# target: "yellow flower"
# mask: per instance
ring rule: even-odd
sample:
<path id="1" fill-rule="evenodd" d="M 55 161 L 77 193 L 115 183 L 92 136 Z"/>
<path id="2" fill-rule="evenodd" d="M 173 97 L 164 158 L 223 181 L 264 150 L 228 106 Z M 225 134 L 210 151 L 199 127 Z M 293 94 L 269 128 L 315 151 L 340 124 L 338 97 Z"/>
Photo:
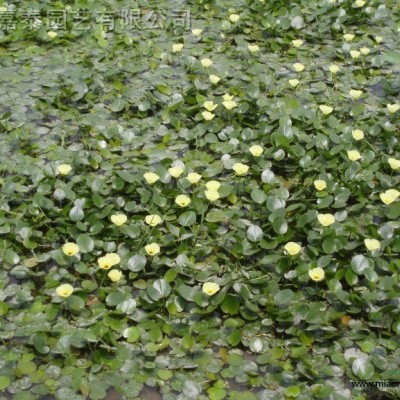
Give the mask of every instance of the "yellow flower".
<path id="1" fill-rule="evenodd" d="M 295 87 L 301 82 L 297 79 L 292 79 L 288 81 L 289 83 L 292 87 Z"/>
<path id="2" fill-rule="evenodd" d="M 235 101 L 231 100 L 227 101 L 223 101 L 223 104 L 226 109 L 231 110 L 236 107 L 237 107 L 237 103 Z"/>
<path id="3" fill-rule="evenodd" d="M 154 214 L 150 215 L 147 215 L 145 218 L 145 222 L 149 225 L 153 227 L 156 226 L 162 222 L 162 218 L 158 215 Z"/>
<path id="4" fill-rule="evenodd" d="M 113 215 L 111 216 L 111 220 L 116 226 L 120 226 L 124 224 L 127 220 L 127 216 L 123 214 L 119 214 L 117 215 Z"/>
<path id="5" fill-rule="evenodd" d="M 393 104 L 387 104 L 387 108 L 390 113 L 394 113 L 398 111 L 400 109 L 400 105 L 395 103 Z"/>
<path id="6" fill-rule="evenodd" d="M 329 70 L 332 74 L 336 74 L 340 69 L 340 67 L 334 64 L 332 64 L 329 66 Z"/>
<path id="7" fill-rule="evenodd" d="M 212 111 L 218 107 L 218 104 L 214 104 L 213 101 L 205 101 L 203 104 L 204 108 L 205 108 L 209 111 L 211 112 Z"/>
<path id="8" fill-rule="evenodd" d="M 332 107 L 325 105 L 320 105 L 319 108 L 321 112 L 325 115 L 327 115 L 331 113 L 332 113 L 333 109 Z"/>
<path id="9" fill-rule="evenodd" d="M 52 39 L 56 37 L 58 35 L 57 32 L 52 31 L 48 31 L 50 32 L 47 32 L 48 37 L 50 37 Z"/>
<path id="10" fill-rule="evenodd" d="M 194 29 L 191 31 L 193 35 L 197 37 L 200 36 L 203 31 L 202 29 Z"/>
<path id="11" fill-rule="evenodd" d="M 72 169 L 72 167 L 70 165 L 66 164 L 62 164 L 57 167 L 57 172 L 63 175 L 65 175 L 69 174 Z"/>
<path id="12" fill-rule="evenodd" d="M 248 170 L 249 170 L 249 166 L 246 165 L 241 163 L 235 163 L 232 168 L 236 173 L 236 175 L 242 176 L 247 174 Z"/>
<path id="13" fill-rule="evenodd" d="M 62 246 L 62 250 L 65 255 L 69 256 L 73 256 L 77 254 L 80 250 L 78 245 L 74 243 L 68 242 Z"/>
<path id="14" fill-rule="evenodd" d="M 355 3 L 356 6 L 359 7 L 363 7 L 365 5 L 365 1 L 363 0 L 356 0 Z"/>
<path id="15" fill-rule="evenodd" d="M 376 250 L 380 248 L 380 242 L 378 240 L 374 239 L 364 239 L 364 243 L 367 249 L 371 251 L 372 251 Z"/>
<path id="16" fill-rule="evenodd" d="M 214 62 L 210 59 L 206 58 L 207 59 L 203 59 L 200 61 L 203 67 L 205 68 L 209 68 L 213 63 Z"/>
<path id="17" fill-rule="evenodd" d="M 205 193 L 206 198 L 210 201 L 214 201 L 220 198 L 218 191 L 214 190 L 206 190 Z"/>
<path id="18" fill-rule="evenodd" d="M 345 34 L 344 36 L 343 34 L 343 39 L 344 37 L 345 41 L 349 42 L 353 40 L 355 36 L 354 34 Z"/>
<path id="19" fill-rule="evenodd" d="M 147 183 L 152 184 L 156 182 L 156 181 L 160 179 L 160 177 L 156 174 L 152 172 L 149 172 L 144 174 L 144 177 Z"/>
<path id="20" fill-rule="evenodd" d="M 215 75 L 210 75 L 209 78 L 212 84 L 217 84 L 220 80 L 221 78 Z"/>
<path id="21" fill-rule="evenodd" d="M 203 113 L 202 111 L 202 115 L 204 119 L 210 121 L 208 120 L 212 120 L 215 116 L 216 115 L 208 111 L 204 111 Z"/>
<path id="22" fill-rule="evenodd" d="M 383 193 L 380 194 L 380 198 L 384 204 L 390 204 L 393 202 L 399 197 L 400 193 L 400 192 L 394 189 L 391 189 L 387 190 Z"/>
<path id="23" fill-rule="evenodd" d="M 202 177 L 200 174 L 194 173 L 189 173 L 186 178 L 190 183 L 194 184 L 198 182 L 199 182 Z"/>
<path id="24" fill-rule="evenodd" d="M 398 160 L 394 158 L 389 158 L 388 161 L 389 165 L 390 163 L 391 168 L 395 170 L 400 168 L 400 160 Z"/>
<path id="25" fill-rule="evenodd" d="M 323 190 L 325 189 L 327 185 L 325 181 L 323 180 L 315 180 L 314 183 L 315 188 L 319 191 Z"/>
<path id="26" fill-rule="evenodd" d="M 331 214 L 327 213 L 329 214 L 318 214 L 317 219 L 318 217 L 318 221 L 322 224 L 321 225 L 325 226 L 325 227 L 330 225 L 334 223 L 335 221 L 335 217 Z"/>
<path id="27" fill-rule="evenodd" d="M 230 21 L 234 23 L 238 21 L 240 19 L 240 15 L 236 14 L 231 14 L 229 17 Z"/>
<path id="28" fill-rule="evenodd" d="M 357 129 L 352 131 L 352 136 L 354 140 L 360 140 L 364 138 L 364 134 L 362 130 Z"/>
<path id="29" fill-rule="evenodd" d="M 117 264 L 120 262 L 120 258 L 118 254 L 114 253 L 108 253 L 104 256 L 99 258 L 98 261 L 99 267 L 102 269 L 108 269 Z"/>
<path id="30" fill-rule="evenodd" d="M 259 47 L 258 45 L 250 45 L 249 43 L 248 48 L 251 53 L 253 53 L 258 52 L 260 48 Z"/>
<path id="31" fill-rule="evenodd" d="M 113 265 L 112 260 L 106 255 L 107 256 L 100 257 L 98 260 L 99 267 L 102 269 L 108 269 L 112 267 Z"/>
<path id="32" fill-rule="evenodd" d="M 179 167 L 172 167 L 167 170 L 172 177 L 177 178 L 183 174 L 184 170 L 183 168 Z"/>
<path id="33" fill-rule="evenodd" d="M 224 101 L 228 101 L 233 100 L 234 96 L 232 95 L 230 95 L 226 93 L 226 94 L 223 95 L 223 99 Z"/>
<path id="34" fill-rule="evenodd" d="M 351 50 L 350 53 L 351 57 L 355 59 L 360 58 L 358 57 L 362 54 L 359 51 L 355 50 Z"/>
<path id="35" fill-rule="evenodd" d="M 145 249 L 148 255 L 153 256 L 159 253 L 160 251 L 160 246 L 156 243 L 152 243 L 145 246 Z"/>
<path id="36" fill-rule="evenodd" d="M 370 53 L 370 49 L 366 47 L 362 47 L 361 49 L 360 47 L 360 51 L 362 55 L 368 55 Z"/>
<path id="37" fill-rule="evenodd" d="M 298 243 L 292 242 L 288 242 L 284 247 L 286 254 L 292 255 L 296 255 L 301 251 L 301 247 Z"/>
<path id="38" fill-rule="evenodd" d="M 299 39 L 295 40 L 292 40 L 292 45 L 297 48 L 298 48 L 303 45 L 304 41 L 303 43 L 303 40 Z"/>
<path id="39" fill-rule="evenodd" d="M 294 66 L 293 67 L 296 72 L 302 72 L 305 68 L 306 67 L 302 64 L 300 63 L 296 63 L 292 65 Z"/>
<path id="40" fill-rule="evenodd" d="M 173 44 L 172 49 L 172 50 L 174 53 L 181 52 L 183 48 L 183 44 L 181 43 L 177 44 Z"/>
<path id="41" fill-rule="evenodd" d="M 110 271 L 109 270 L 108 277 L 114 282 L 118 282 L 122 277 L 122 272 L 118 270 L 114 269 Z"/>
<path id="42" fill-rule="evenodd" d="M 316 267 L 318 268 L 314 268 L 309 271 L 309 275 L 312 280 L 317 282 L 323 280 L 325 276 L 325 272 L 324 271 L 321 267 Z"/>
<path id="43" fill-rule="evenodd" d="M 358 99 L 363 93 L 361 90 L 357 90 L 353 89 L 349 91 L 349 95 L 354 99 Z"/>
<path id="44" fill-rule="evenodd" d="M 74 289 L 70 284 L 63 284 L 56 288 L 56 292 L 58 296 L 63 297 L 68 297 L 73 293 Z"/>
<path id="45" fill-rule="evenodd" d="M 379 36 L 375 36 L 374 39 L 376 42 L 376 43 L 380 44 L 383 40 L 383 37 Z"/>
<path id="46" fill-rule="evenodd" d="M 121 259 L 120 260 L 120 256 L 116 253 L 107 253 L 106 255 L 111 261 L 113 265 L 115 265 L 119 263 Z"/>
<path id="47" fill-rule="evenodd" d="M 216 283 L 212 282 L 207 282 L 203 284 L 202 289 L 203 292 L 208 295 L 211 296 L 218 292 L 220 290 L 220 286 Z"/>
<path id="48" fill-rule="evenodd" d="M 264 151 L 263 147 L 262 147 L 259 145 L 254 145 L 249 148 L 250 153 L 255 157 L 257 157 L 261 155 Z"/>
<path id="49" fill-rule="evenodd" d="M 191 201 L 189 197 L 185 195 L 178 195 L 175 200 L 175 203 L 179 205 L 181 207 L 185 207 L 190 204 Z"/>
<path id="50" fill-rule="evenodd" d="M 221 184 L 219 182 L 215 181 L 210 181 L 205 184 L 207 185 L 205 185 L 208 190 L 216 191 L 220 188 Z"/>
<path id="51" fill-rule="evenodd" d="M 351 150 L 347 151 L 347 153 L 348 158 L 352 161 L 356 161 L 360 159 L 361 158 L 361 154 L 356 150 Z"/>

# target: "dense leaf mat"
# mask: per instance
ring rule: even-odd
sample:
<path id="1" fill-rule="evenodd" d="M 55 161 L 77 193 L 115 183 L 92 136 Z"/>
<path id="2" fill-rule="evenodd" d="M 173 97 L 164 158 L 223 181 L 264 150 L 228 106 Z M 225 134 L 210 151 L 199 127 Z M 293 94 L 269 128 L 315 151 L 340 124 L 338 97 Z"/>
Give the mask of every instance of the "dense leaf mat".
<path id="1" fill-rule="evenodd" d="M 0 3 L 0 256 L 0 399 L 94 399 L 249 399 L 398 399 L 400 375 L 399 340 L 400 199 L 399 176 L 400 5 L 397 0 L 202 1 L 170 2 L 81 0 Z M 68 18 L 65 27 L 53 25 L 55 15 L 79 16 L 83 9 L 92 17 L 92 26 L 85 30 Z M 353 387 L 363 381 L 383 383 L 380 388 Z"/>

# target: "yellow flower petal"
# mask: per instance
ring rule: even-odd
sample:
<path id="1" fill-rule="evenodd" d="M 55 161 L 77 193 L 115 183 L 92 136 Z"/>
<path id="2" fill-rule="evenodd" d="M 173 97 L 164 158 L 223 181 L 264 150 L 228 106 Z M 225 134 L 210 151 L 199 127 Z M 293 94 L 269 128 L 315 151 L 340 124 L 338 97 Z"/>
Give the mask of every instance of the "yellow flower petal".
<path id="1" fill-rule="evenodd" d="M 190 204 L 191 201 L 189 197 L 185 195 L 178 195 L 175 200 L 175 203 L 179 205 L 181 207 L 185 207 Z"/>
<path id="2" fill-rule="evenodd" d="M 317 282 L 323 280 L 325 276 L 325 272 L 324 271 L 321 267 L 316 267 L 318 268 L 314 268 L 309 271 L 309 275 L 312 280 Z"/>
<path id="3" fill-rule="evenodd" d="M 380 242 L 378 240 L 374 239 L 364 239 L 364 243 L 366 247 L 369 251 L 373 251 L 379 249 L 380 247 Z"/>
<path id="4" fill-rule="evenodd" d="M 235 101 L 231 100 L 227 101 L 223 101 L 223 104 L 226 109 L 231 110 L 232 110 L 232 109 L 237 107 L 237 103 Z"/>
<path id="5" fill-rule="evenodd" d="M 156 243 L 152 243 L 145 246 L 145 249 L 148 255 L 153 256 L 159 253 L 160 251 L 160 246 Z"/>
<path id="6" fill-rule="evenodd" d="M 114 270 L 109 271 L 108 276 L 113 282 L 118 282 L 122 277 L 122 272 L 118 270 L 112 269 Z"/>
<path id="7" fill-rule="evenodd" d="M 203 113 L 202 111 L 202 115 L 204 119 L 208 121 L 212 120 L 215 116 L 216 115 L 208 111 L 204 111 Z"/>
<path id="8" fill-rule="evenodd" d="M 240 15 L 236 14 L 231 14 L 229 17 L 230 21 L 234 23 L 238 21 L 240 19 Z"/>
<path id="9" fill-rule="evenodd" d="M 206 183 L 206 188 L 209 190 L 219 191 L 217 190 L 220 188 L 221 184 L 219 182 L 215 181 L 210 181 Z"/>
<path id="10" fill-rule="evenodd" d="M 263 147 L 262 147 L 259 145 L 254 145 L 249 148 L 250 153 L 255 157 L 257 157 L 261 155 L 264 151 Z"/>
<path id="11" fill-rule="evenodd" d="M 191 31 L 193 35 L 197 37 L 200 36 L 203 31 L 202 29 L 194 29 Z"/>
<path id="12" fill-rule="evenodd" d="M 189 173 L 186 178 L 190 183 L 194 184 L 200 181 L 202 177 L 200 174 L 194 173 Z"/>
<path id="13" fill-rule="evenodd" d="M 360 140 L 364 138 L 364 132 L 361 130 L 357 129 L 352 131 L 352 136 L 354 140 Z"/>
<path id="14" fill-rule="evenodd" d="M 214 62 L 210 59 L 206 58 L 207 59 L 203 59 L 200 61 L 203 67 L 205 68 L 209 68 L 213 63 Z"/>
<path id="15" fill-rule="evenodd" d="M 253 53 L 258 52 L 260 48 L 259 47 L 258 45 L 250 45 L 249 43 L 248 48 L 251 53 Z"/>
<path id="16" fill-rule="evenodd" d="M 349 91 L 349 95 L 354 99 L 358 99 L 363 93 L 361 90 L 357 90 L 353 89 Z"/>
<path id="17" fill-rule="evenodd" d="M 344 36 L 343 34 L 343 39 L 344 37 L 345 41 L 349 42 L 353 40 L 355 36 L 354 34 L 345 34 Z"/>
<path id="18" fill-rule="evenodd" d="M 212 84 L 217 84 L 220 80 L 221 78 L 215 75 L 210 75 L 209 78 Z"/>
<path id="19" fill-rule="evenodd" d="M 340 67 L 334 64 L 332 64 L 329 66 L 329 70 L 332 74 L 336 74 L 340 69 Z"/>
<path id="20" fill-rule="evenodd" d="M 301 247 L 298 243 L 292 242 L 288 242 L 284 247 L 285 252 L 290 255 L 296 255 L 301 251 Z"/>
<path id="21" fill-rule="evenodd" d="M 68 297 L 73 293 L 74 289 L 70 284 L 63 284 L 56 288 L 56 292 L 58 296 L 63 297 Z"/>
<path id="22" fill-rule="evenodd" d="M 68 175 L 72 169 L 72 167 L 70 165 L 66 164 L 62 164 L 57 167 L 57 172 L 61 174 L 62 175 Z"/>
<path id="23" fill-rule="evenodd" d="M 183 48 L 183 44 L 181 43 L 177 44 L 173 44 L 172 49 L 172 51 L 178 53 L 176 52 L 181 52 Z"/>
<path id="24" fill-rule="evenodd" d="M 294 66 L 293 67 L 296 72 L 302 72 L 305 68 L 306 67 L 302 64 L 300 63 L 296 63 L 292 65 Z"/>
<path id="25" fill-rule="evenodd" d="M 362 157 L 360 153 L 356 150 L 349 150 L 351 151 L 347 151 L 348 158 L 352 161 L 356 161 L 360 159 Z"/>
<path id="26" fill-rule="evenodd" d="M 216 283 L 212 282 L 207 282 L 203 284 L 202 289 L 203 292 L 208 295 L 211 296 L 218 292 L 220 290 L 220 286 Z"/>
<path id="27" fill-rule="evenodd" d="M 77 254 L 80 250 L 78 245 L 74 243 L 68 242 L 63 245 L 62 248 L 63 253 L 68 256 L 73 256 Z"/>
<path id="28" fill-rule="evenodd" d="M 235 163 L 232 168 L 235 171 L 236 175 L 242 176 L 247 174 L 248 170 L 249 170 L 249 166 L 246 165 L 241 163 Z"/>
<path id="29" fill-rule="evenodd" d="M 212 111 L 218 107 L 218 104 L 214 104 L 213 101 L 205 101 L 203 104 L 204 108 L 206 108 L 208 112 L 209 110 L 210 112 Z"/>
<path id="30" fill-rule="evenodd" d="M 156 226 L 162 222 L 162 218 L 158 215 L 154 214 L 150 215 L 147 215 L 145 218 L 145 223 L 153 227 Z"/>
<path id="31" fill-rule="evenodd" d="M 156 174 L 152 172 L 148 172 L 143 175 L 147 183 L 152 184 L 156 182 L 156 181 L 160 179 L 160 177 Z"/>
<path id="32" fill-rule="evenodd" d="M 304 40 L 298 39 L 294 40 L 292 40 L 292 43 L 294 47 L 298 48 L 302 46 L 304 42 L 302 41 Z"/>
<path id="33" fill-rule="evenodd" d="M 220 198 L 218 191 L 212 190 L 206 190 L 205 193 L 206 198 L 210 201 L 214 201 Z"/>
<path id="34" fill-rule="evenodd" d="M 333 109 L 332 107 L 325 105 L 320 105 L 319 108 L 321 112 L 325 115 L 327 115 L 331 113 L 332 113 Z"/>
<path id="35" fill-rule="evenodd" d="M 179 167 L 172 167 L 167 170 L 172 177 L 177 178 L 183 174 L 184 170 L 183 168 Z"/>
<path id="36" fill-rule="evenodd" d="M 323 180 L 315 180 L 314 183 L 315 188 L 320 191 L 324 190 L 325 189 L 327 185 L 325 181 Z"/>
<path id="37" fill-rule="evenodd" d="M 123 214 L 118 214 L 116 215 L 111 215 L 110 219 L 116 226 L 120 226 L 124 224 L 127 220 L 127 216 Z"/>
<path id="38" fill-rule="evenodd" d="M 388 162 L 391 167 L 391 168 L 395 170 L 400 168 L 400 160 L 398 160 L 394 158 L 390 158 L 389 157 Z"/>
<path id="39" fill-rule="evenodd" d="M 322 225 L 326 227 L 334 223 L 335 221 L 335 217 L 331 214 L 327 213 L 329 214 L 318 214 L 317 218 L 318 220 L 321 224 Z"/>
<path id="40" fill-rule="evenodd" d="M 390 113 L 394 113 L 398 111 L 400 109 L 400 105 L 395 103 L 393 104 L 387 104 L 387 108 Z"/>

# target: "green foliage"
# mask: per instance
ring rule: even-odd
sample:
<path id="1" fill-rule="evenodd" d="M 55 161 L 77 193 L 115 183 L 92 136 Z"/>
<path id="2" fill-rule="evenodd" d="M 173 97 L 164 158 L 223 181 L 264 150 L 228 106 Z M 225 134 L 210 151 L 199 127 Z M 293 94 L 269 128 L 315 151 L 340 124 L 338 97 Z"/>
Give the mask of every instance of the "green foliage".
<path id="1" fill-rule="evenodd" d="M 400 380 L 399 335 L 400 202 L 398 197 L 400 157 L 398 112 L 390 105 L 399 103 L 400 79 L 399 26 L 400 8 L 396 0 L 346 1 L 187 1 L 183 7 L 191 13 L 191 28 L 203 29 L 198 36 L 175 21 L 169 13 L 183 8 L 182 3 L 110 1 L 60 3 L 43 0 L 31 6 L 0 2 L 0 7 L 37 9 L 42 20 L 50 9 L 88 10 L 90 14 L 141 7 L 145 29 L 127 28 L 120 17 L 109 31 L 98 21 L 87 31 L 76 30 L 71 22 L 53 38 L 47 34 L 47 23 L 31 30 L 17 11 L 14 30 L 0 30 L 1 65 L 0 170 L 0 398 L 22 400 L 49 398 L 74 400 L 115 398 L 212 399 L 336 399 L 398 398 L 398 389 L 352 387 L 349 381 Z M 71 255 L 63 249 L 65 243 L 75 243 L 80 250 Z M 149 183 L 146 173 L 157 173 L 157 180 Z M 183 43 L 182 51 L 173 52 L 173 44 Z M 209 58 L 214 62 L 207 68 L 200 61 Z M 154 20 L 161 14 L 169 15 L 166 21 Z M 324 115 L 322 105 L 333 107 Z M 297 73 L 294 63 L 305 65 Z M 350 90 L 362 90 L 359 98 Z M 178 201 L 183 194 L 191 201 Z"/>

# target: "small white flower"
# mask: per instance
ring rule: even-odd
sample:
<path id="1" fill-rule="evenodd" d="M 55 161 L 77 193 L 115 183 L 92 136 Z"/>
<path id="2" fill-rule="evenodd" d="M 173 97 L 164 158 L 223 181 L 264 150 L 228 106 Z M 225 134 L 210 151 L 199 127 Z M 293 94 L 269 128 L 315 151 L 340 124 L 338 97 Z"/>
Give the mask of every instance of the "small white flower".
<path id="1" fill-rule="evenodd" d="M 193 29 L 192 32 L 193 35 L 197 37 L 200 36 L 203 31 L 202 29 Z"/>

